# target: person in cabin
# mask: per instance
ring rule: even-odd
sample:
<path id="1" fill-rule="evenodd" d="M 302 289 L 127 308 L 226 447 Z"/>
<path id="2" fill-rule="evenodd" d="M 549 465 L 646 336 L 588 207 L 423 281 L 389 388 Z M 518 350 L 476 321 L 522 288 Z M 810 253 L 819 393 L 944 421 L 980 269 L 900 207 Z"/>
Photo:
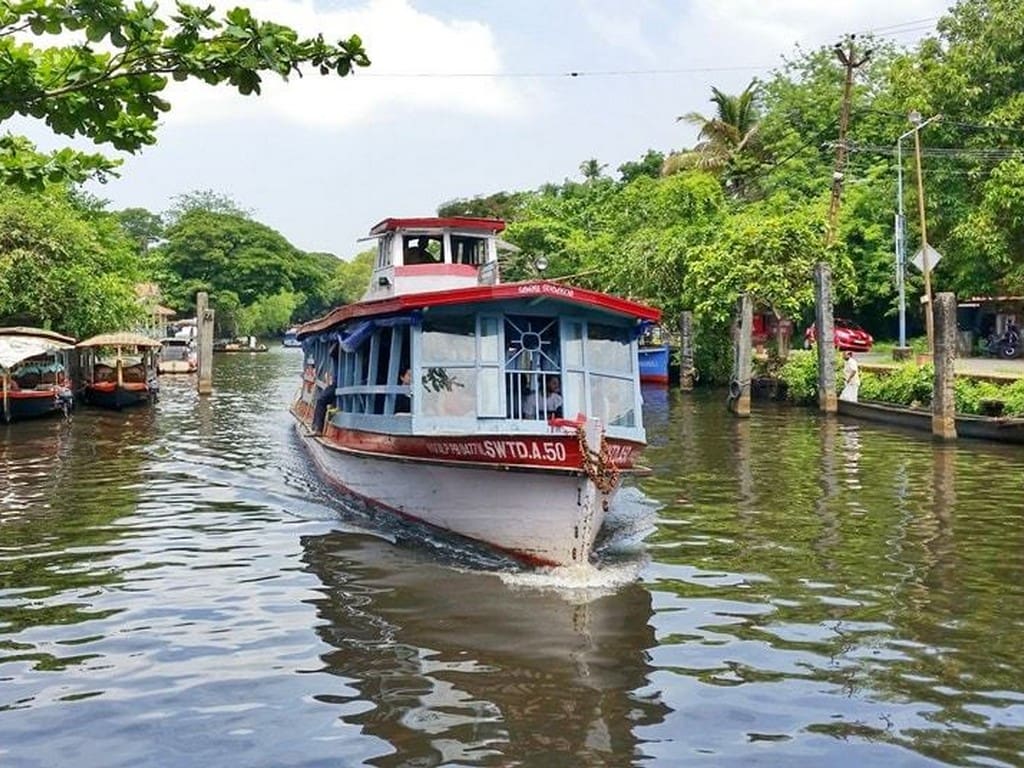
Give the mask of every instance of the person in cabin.
<path id="1" fill-rule="evenodd" d="M 561 417 L 563 401 L 560 389 L 560 378 L 556 376 L 547 377 L 546 388 L 546 394 L 538 392 L 532 392 L 528 394 L 523 404 L 523 418 L 532 419 L 545 419 L 555 417 Z"/>
<path id="2" fill-rule="evenodd" d="M 406 414 L 411 413 L 412 400 L 411 399 L 411 388 L 408 394 L 397 394 L 395 398 L 395 414 L 404 413 Z M 412 381 L 412 373 L 410 368 L 406 368 L 400 375 L 399 383 L 403 386 L 411 387 Z"/>
<path id="3" fill-rule="evenodd" d="M 844 363 L 843 373 L 844 375 L 844 386 L 839 398 L 845 401 L 854 402 L 858 402 L 859 386 L 860 382 L 859 375 L 859 366 L 851 351 L 848 350 L 843 353 Z"/>

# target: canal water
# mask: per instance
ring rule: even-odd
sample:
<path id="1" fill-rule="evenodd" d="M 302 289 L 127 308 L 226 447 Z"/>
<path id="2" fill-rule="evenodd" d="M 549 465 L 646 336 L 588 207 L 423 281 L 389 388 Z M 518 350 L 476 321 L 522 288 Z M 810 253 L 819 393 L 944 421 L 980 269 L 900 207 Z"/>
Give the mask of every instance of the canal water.
<path id="1" fill-rule="evenodd" d="M 1024 765 L 1024 457 L 1020 450 L 964 441 L 947 447 L 918 436 L 820 418 L 808 412 L 760 406 L 747 422 L 728 418 L 720 396 L 646 391 L 651 477 L 626 488 L 616 502 L 595 568 L 533 572 L 411 526 L 375 522 L 367 510 L 338 499 L 315 475 L 291 432 L 286 407 L 298 381 L 301 351 L 278 349 L 262 355 L 217 357 L 214 396 L 199 400 L 189 379 L 167 380 L 157 407 L 115 414 L 80 409 L 69 424 L 53 420 L 0 428 L 0 765 L 4 768 L 154 766 L 891 766 Z"/>

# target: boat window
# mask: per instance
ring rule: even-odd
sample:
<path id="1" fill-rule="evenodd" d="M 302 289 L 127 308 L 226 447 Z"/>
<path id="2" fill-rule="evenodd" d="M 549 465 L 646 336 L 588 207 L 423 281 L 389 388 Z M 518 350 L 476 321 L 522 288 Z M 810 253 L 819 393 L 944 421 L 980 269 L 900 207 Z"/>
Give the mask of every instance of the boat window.
<path id="1" fill-rule="evenodd" d="M 563 341 L 566 367 L 575 368 L 582 368 L 584 364 L 583 347 L 583 326 L 582 322 L 574 321 L 565 321 L 563 327 Z"/>
<path id="2" fill-rule="evenodd" d="M 385 327 L 377 330 L 373 342 L 372 355 L 375 359 L 375 374 L 371 383 L 382 386 L 388 384 L 391 358 L 393 328 Z M 372 396 L 372 412 L 376 414 L 385 414 L 386 395 L 381 392 Z"/>
<path id="3" fill-rule="evenodd" d="M 491 316 L 482 316 L 480 319 L 480 353 L 479 357 L 482 362 L 498 363 L 500 359 L 499 352 L 499 318 Z"/>
<path id="4" fill-rule="evenodd" d="M 548 399 L 553 389 L 561 385 L 551 383 L 561 375 L 561 353 L 558 318 L 509 315 L 505 321 L 505 367 L 508 398 L 508 415 L 514 418 L 547 419 L 560 409 L 561 397 Z M 548 403 L 552 405 L 549 412 Z"/>
<path id="5" fill-rule="evenodd" d="M 633 370 L 629 329 L 589 322 L 586 346 L 587 365 L 590 369 L 604 372 L 629 374 Z"/>
<path id="6" fill-rule="evenodd" d="M 403 240 L 404 265 L 429 264 L 444 263 L 444 249 L 442 235 L 404 235 Z"/>
<path id="7" fill-rule="evenodd" d="M 420 413 L 427 416 L 464 417 L 472 417 L 476 416 L 477 400 L 477 370 L 473 367 L 454 367 L 432 366 L 424 369 L 421 379 L 420 393 L 421 397 Z"/>
<path id="8" fill-rule="evenodd" d="M 378 245 L 377 268 L 382 268 L 391 266 L 392 261 L 391 252 L 393 237 L 391 234 L 378 239 Z"/>
<path id="9" fill-rule="evenodd" d="M 504 394 L 501 389 L 501 331 L 502 325 L 501 318 L 497 316 L 481 315 L 479 319 L 479 391 L 478 414 L 484 417 L 504 417 L 506 413 L 504 405 Z"/>
<path id="10" fill-rule="evenodd" d="M 477 237 L 453 236 L 451 238 L 453 263 L 466 264 L 477 266 L 484 264 L 487 258 L 487 240 Z"/>
<path id="11" fill-rule="evenodd" d="M 474 363 L 476 358 L 476 320 L 474 315 L 434 318 L 423 321 L 421 340 L 423 363 L 463 362 Z"/>
<path id="12" fill-rule="evenodd" d="M 631 427 L 636 426 L 635 401 L 635 391 L 632 379 L 626 379 L 592 373 L 590 377 L 591 385 L 591 415 L 601 419 L 605 425 Z"/>

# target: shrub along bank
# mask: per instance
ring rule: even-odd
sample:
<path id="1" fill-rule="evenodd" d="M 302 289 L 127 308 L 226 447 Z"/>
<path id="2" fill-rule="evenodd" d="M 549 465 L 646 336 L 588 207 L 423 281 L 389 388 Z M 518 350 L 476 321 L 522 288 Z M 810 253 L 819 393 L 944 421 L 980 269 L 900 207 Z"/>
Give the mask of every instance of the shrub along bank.
<path id="1" fill-rule="evenodd" d="M 909 363 L 884 372 L 861 371 L 860 399 L 906 406 L 931 406 L 934 370 L 931 365 L 920 366 Z M 1007 416 L 1024 416 L 1024 379 L 1006 383 L 1000 383 L 958 374 L 955 380 L 956 412 L 963 414 L 985 414 L 998 411 Z M 778 377 L 785 385 L 786 399 L 797 404 L 817 403 L 817 386 L 818 372 L 817 357 L 815 351 L 793 351 L 778 372 Z M 836 355 L 837 383 L 842 383 L 842 359 Z"/>

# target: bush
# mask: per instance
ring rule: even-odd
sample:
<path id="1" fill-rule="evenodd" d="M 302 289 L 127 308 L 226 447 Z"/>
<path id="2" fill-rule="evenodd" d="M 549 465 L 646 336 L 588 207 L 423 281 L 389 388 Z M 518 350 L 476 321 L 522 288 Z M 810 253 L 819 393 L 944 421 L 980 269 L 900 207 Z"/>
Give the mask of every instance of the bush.
<path id="1" fill-rule="evenodd" d="M 788 358 L 779 371 L 778 376 L 785 383 L 787 399 L 797 404 L 811 404 L 817 402 L 818 396 L 818 373 L 817 350 L 792 350 Z M 842 371 L 843 363 L 841 357 L 836 354 L 836 379 L 840 384 L 843 380 Z"/>
<path id="2" fill-rule="evenodd" d="M 934 370 L 932 365 L 918 366 L 912 364 L 905 364 L 885 375 L 871 376 L 878 380 L 864 387 L 866 374 L 862 374 L 861 396 L 863 400 L 872 399 L 899 405 L 916 405 L 925 406 L 930 404 L 932 398 Z"/>
<path id="3" fill-rule="evenodd" d="M 717 326 L 698 322 L 694 340 L 694 364 L 699 374 L 700 381 L 705 384 L 723 384 L 728 383 L 732 375 L 734 352 L 729 325 Z"/>

